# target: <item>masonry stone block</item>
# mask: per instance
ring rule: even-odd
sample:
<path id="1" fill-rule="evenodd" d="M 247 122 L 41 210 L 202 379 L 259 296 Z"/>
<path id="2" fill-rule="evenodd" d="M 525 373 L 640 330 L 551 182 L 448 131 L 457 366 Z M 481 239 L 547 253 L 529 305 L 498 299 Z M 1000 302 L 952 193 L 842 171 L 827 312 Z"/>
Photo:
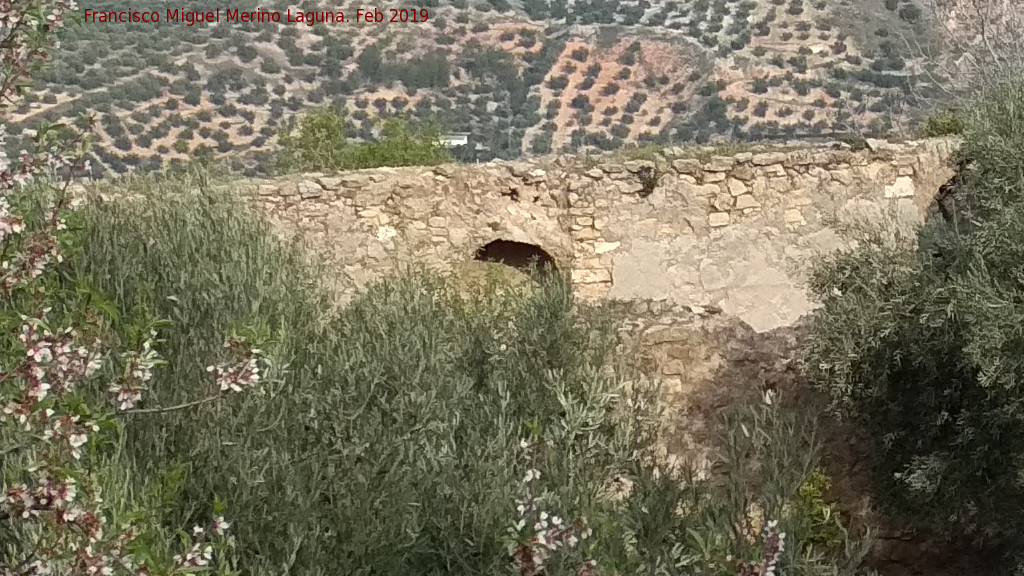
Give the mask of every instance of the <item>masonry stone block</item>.
<path id="1" fill-rule="evenodd" d="M 710 226 L 715 227 L 719 227 L 726 226 L 730 223 L 729 212 L 714 212 L 709 215 L 708 220 Z"/>
<path id="2" fill-rule="evenodd" d="M 752 195 L 748 194 L 744 194 L 737 197 L 735 204 L 735 208 L 739 209 L 743 209 L 756 208 L 760 206 L 756 199 Z"/>
<path id="3" fill-rule="evenodd" d="M 748 193 L 748 188 L 746 184 L 740 180 L 734 178 L 730 178 L 727 183 L 728 189 L 731 195 L 735 196 L 739 196 Z"/>

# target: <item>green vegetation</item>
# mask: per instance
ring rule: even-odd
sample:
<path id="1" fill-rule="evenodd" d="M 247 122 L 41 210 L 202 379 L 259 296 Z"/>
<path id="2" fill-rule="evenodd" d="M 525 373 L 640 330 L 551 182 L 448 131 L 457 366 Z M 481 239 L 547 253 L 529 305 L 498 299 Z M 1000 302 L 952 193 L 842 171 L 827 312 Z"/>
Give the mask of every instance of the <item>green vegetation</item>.
<path id="1" fill-rule="evenodd" d="M 435 165 L 455 160 L 440 140 L 441 132 L 429 127 L 412 130 L 404 120 L 388 120 L 380 127 L 380 139 L 363 142 L 351 142 L 347 136 L 347 124 L 334 110 L 325 107 L 300 117 L 298 121 L 284 128 L 278 136 L 277 167 L 280 172 L 331 172 L 387 166 L 391 167 Z"/>
<path id="2" fill-rule="evenodd" d="M 12 415 L 0 429 L 6 504 L 0 520 L 6 538 L 0 566 L 7 573 L 41 555 L 63 575 L 149 573 L 182 576 L 198 569 L 219 576 L 296 574 L 577 574 L 614 573 L 729 574 L 860 575 L 867 542 L 834 537 L 820 475 L 813 427 L 769 402 L 732 410 L 714 446 L 725 482 L 699 478 L 685 468 L 669 467 L 660 452 L 664 415 L 656 383 L 644 378 L 622 344 L 607 308 L 577 302 L 565 277 L 535 277 L 509 283 L 496 274 L 474 285 L 412 269 L 376 284 L 339 309 L 311 250 L 275 236 L 265 218 L 205 169 L 192 167 L 177 175 L 133 177 L 105 186 L 63 226 L 48 211 L 52 200 L 64 201 L 56 186 L 23 187 L 4 198 L 32 231 L 53 228 L 52 245 L 66 256 L 13 290 L 5 283 L 0 318 L 9 325 L 0 348 L 5 365 L 26 367 L 5 373 L 4 404 Z M 349 145 L 341 119 L 323 111 L 281 137 L 294 167 L 336 169 L 390 160 L 417 161 L 415 141 L 401 125 L 389 127 L 380 143 Z M 79 338 L 120 360 L 81 375 L 67 355 L 90 353 L 72 344 Z M 3 212 L 13 259 L 34 245 L 22 241 L 20 223 Z M 49 327 L 69 326 L 68 345 L 36 338 Z M 69 486 L 79 486 L 86 510 L 69 511 Z M 18 329 L 25 310 L 49 321 Z M 38 436 L 30 429 L 37 419 L 57 427 Z M 19 482 L 47 487 L 42 494 Z"/>
<path id="3" fill-rule="evenodd" d="M 551 557 L 547 574 L 571 574 L 591 560 L 602 573 L 669 573 L 735 574 L 739 563 L 775 562 L 787 574 L 858 574 L 864 546 L 816 529 L 828 504 L 800 486 L 816 485 L 817 448 L 807 423 L 766 405 L 739 409 L 725 421 L 718 446 L 728 483 L 709 482 L 666 468 L 656 455 L 661 410 L 655 387 L 639 377 L 630 358 L 616 353 L 616 326 L 603 308 L 579 303 L 561 278 L 514 286 L 486 281 L 473 290 L 457 289 L 453 279 L 417 273 L 379 283 L 348 306 L 335 310 L 298 247 L 277 241 L 264 220 L 200 171 L 169 179 L 135 178 L 116 189 L 132 191 L 134 199 L 92 203 L 76 215 L 72 244 L 79 247 L 54 279 L 69 290 L 86 286 L 103 300 L 116 330 L 161 318 L 157 351 L 166 363 L 155 370 L 144 405 L 190 408 L 126 416 L 114 443 L 98 444 L 88 460 L 102 466 L 106 500 L 143 515 L 154 534 L 172 534 L 175 527 L 203 523 L 214 500 L 232 524 L 231 561 L 244 574 L 317 573 L 486 574 L 531 573 L 513 566 L 516 549 L 536 533 L 529 511 L 518 526 L 517 498 L 571 522 L 579 518 L 590 537 Z M 188 405 L 210 393 L 205 365 L 215 361 L 223 333 L 249 325 L 272 367 L 267 380 L 241 398 Z M 105 388 L 88 390 L 89 402 L 100 402 Z M 623 481 L 632 488 L 614 497 Z M 540 478 L 523 482 L 536 468 Z"/>
<path id="4" fill-rule="evenodd" d="M 965 121 L 963 112 L 956 109 L 946 109 L 937 111 L 927 117 L 923 129 L 923 135 L 926 137 L 937 137 L 962 134 L 965 129 Z"/>
<path id="5" fill-rule="evenodd" d="M 850 228 L 862 247 L 836 253 L 816 268 L 811 286 L 823 305 L 805 349 L 805 372 L 829 395 L 834 413 L 861 423 L 874 433 L 879 485 L 894 510 L 951 539 L 983 546 L 994 557 L 1009 550 L 1007 573 L 1021 564 L 1024 460 L 1024 406 L 1021 325 L 1024 320 L 1021 274 L 1024 240 L 1024 81 L 1016 79 L 987 86 L 977 98 L 963 103 L 959 113 L 935 124 L 962 123 L 963 142 L 958 158 L 969 166 L 952 204 L 948 203 L 949 221 L 937 214 L 918 233 L 860 225 Z"/>
<path id="6" fill-rule="evenodd" d="M 5 188 L 0 214 L 5 254 L 22 267 L 8 268 L 1 303 L 4 418 L 0 438 L 6 507 L 0 514 L 0 573 L 17 573 L 38 553 L 56 550 L 54 534 L 73 539 L 69 516 L 107 523 L 107 548 L 128 523 L 138 532 L 123 551 L 156 574 L 188 574 L 177 554 L 210 546 L 210 574 L 568 575 L 578 574 L 862 576 L 871 539 L 852 536 L 822 464 L 811 417 L 766 399 L 731 407 L 714 433 L 711 474 L 667 466 L 661 393 L 623 344 L 608 308 L 576 300 L 567 278 L 486 276 L 480 284 L 412 269 L 374 284 L 341 307 L 311 249 L 276 238 L 268 222 L 206 169 L 192 167 L 174 175 L 133 177 L 98 187 L 115 199 L 94 198 L 63 227 L 47 212 L 53 186 Z M 809 287 L 822 304 L 802 342 L 802 373 L 827 395 L 831 413 L 873 431 L 877 493 L 902 519 L 1005 560 L 1000 573 L 1024 572 L 1024 393 L 1024 336 L 1024 80 L 994 83 L 977 98 L 928 118 L 927 135 L 962 134 L 961 162 L 968 167 L 949 217 L 932 217 L 920 231 L 850 226 L 859 244 L 825 257 L 814 269 Z M 562 47 L 526 30 L 504 32 L 510 42 L 539 51 L 516 56 L 480 46 L 458 64 L 481 89 L 473 95 L 449 92 L 454 75 L 442 50 L 399 57 L 390 37 L 361 52 L 317 26 L 318 49 L 299 50 L 295 31 L 278 33 L 290 66 L 267 60 L 259 44 L 220 26 L 181 32 L 213 58 L 236 57 L 248 66 L 224 66 L 198 91 L 182 82 L 172 88 L 188 107 L 205 99 L 216 107 L 182 116 L 181 104 L 139 105 L 163 96 L 166 78 L 148 73 L 115 87 L 99 125 L 122 155 L 98 154 L 108 166 L 159 167 L 147 148 L 193 154 L 197 164 L 240 147 L 233 137 L 269 138 L 279 127 L 275 168 L 284 172 L 432 165 L 453 160 L 434 128 L 398 118 L 408 108 L 422 120 L 439 108 L 465 126 L 489 117 L 488 147 L 510 155 L 532 125 L 537 149 L 551 149 L 556 126 L 541 118 L 533 89 L 546 78 Z M 595 100 L 617 95 L 635 75 L 632 68 L 617 81 L 566 99 L 580 124 L 570 135 L 574 147 L 622 148 L 633 127 L 654 127 L 620 157 L 657 160 L 657 141 L 681 135 L 703 143 L 727 131 L 739 137 L 791 134 L 816 116 L 795 105 L 779 105 L 772 118 L 749 126 L 726 109 L 767 116 L 766 102 L 720 97 L 726 86 L 691 75 L 696 100 L 663 125 L 647 112 L 669 80 L 652 80 L 613 105 Z M 609 2 L 529 4 L 531 15 L 592 23 L 674 24 L 685 10 L 690 34 L 721 55 L 747 49 L 754 3 L 697 0 L 646 12 Z M 751 96 L 803 82 L 801 98 L 818 89 L 881 114 L 907 63 L 891 40 L 879 40 L 868 71 L 831 68 L 829 81 L 811 82 L 812 51 L 776 65 L 784 71 L 751 85 Z M 117 67 L 61 61 L 47 81 L 74 76 L 87 91 L 105 85 L 103 74 L 132 75 L 130 54 L 168 75 L 166 40 L 149 49 L 131 32 L 109 37 Z M 22 483 L 79 487 L 88 511 L 40 523 L 32 513 L 56 505 L 50 495 L 31 506 Z M 104 364 L 79 378 L 49 354 L 78 354 L 77 348 L 33 339 L 49 328 L 103 348 Z M 285 108 L 297 111 L 332 94 L 319 87 L 301 95 L 291 88 L 321 75 L 340 93 L 365 88 L 348 123 L 340 99 L 278 125 Z M 824 10 L 824 4 L 778 0 L 756 34 L 769 37 L 774 19 Z M 244 93 L 250 103 L 269 103 L 272 121 L 253 129 L 256 113 L 236 106 L 226 95 Z M 571 53 L 594 87 L 602 64 L 580 47 Z M 255 71 L 282 76 L 274 99 L 252 87 Z M 761 148 L 733 143 L 690 151 L 696 158 Z M 408 91 L 403 97 L 375 97 L 368 88 L 396 81 Z M 646 57 L 639 40 L 616 57 L 626 67 Z M 910 3 L 884 4 L 908 23 L 921 17 Z M 813 24 L 803 19 L 780 34 L 808 38 Z M 259 380 L 229 380 L 224 375 L 252 369 L 259 367 Z M 458 41 L 438 17 L 432 21 L 445 45 Z M 50 226 L 55 236 L 22 234 L 16 215 L 33 231 Z M 480 12 L 511 10 L 498 0 L 473 6 Z M 240 25 L 239 30 L 267 43 L 274 34 Z M 342 61 L 356 60 L 357 75 L 341 77 Z M 53 572 L 76 576 L 92 573 L 78 560 L 76 569 Z M 59 107 L 61 100 L 48 93 L 32 100 Z M 206 525 L 218 538 L 184 529 Z M 184 77 L 197 81 L 201 72 L 185 65 Z M 56 428 L 25 432 L 25 422 Z M 237 116 L 249 125 L 229 135 Z M 818 22 L 823 42 L 832 25 Z M 571 87 L 553 76 L 547 86 Z"/>

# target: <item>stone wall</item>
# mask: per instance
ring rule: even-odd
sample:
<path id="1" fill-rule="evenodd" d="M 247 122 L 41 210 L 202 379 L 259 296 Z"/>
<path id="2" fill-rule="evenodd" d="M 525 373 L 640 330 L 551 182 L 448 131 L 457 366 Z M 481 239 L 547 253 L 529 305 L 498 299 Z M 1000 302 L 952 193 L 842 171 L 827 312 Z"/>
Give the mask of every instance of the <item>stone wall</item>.
<path id="1" fill-rule="evenodd" d="M 851 212 L 876 212 L 891 207 L 916 218 L 923 214 L 939 186 L 953 174 L 946 162 L 955 145 L 946 139 L 893 143 L 870 140 L 868 149 L 855 152 L 839 144 L 797 149 L 754 149 L 729 156 L 715 156 L 714 151 L 667 148 L 644 159 L 556 157 L 472 165 L 446 165 L 430 168 L 387 168 L 244 183 L 244 188 L 283 231 L 303 230 L 337 275 L 337 286 L 348 295 L 369 281 L 414 262 L 444 268 L 473 258 L 478 249 L 498 239 L 540 246 L 572 278 L 583 298 L 662 299 L 676 305 L 717 308 L 744 321 L 759 332 L 789 325 L 812 308 L 801 285 L 808 258 L 842 244 L 829 220 Z M 644 196 L 638 172 L 646 165 L 664 173 L 652 194 Z"/>

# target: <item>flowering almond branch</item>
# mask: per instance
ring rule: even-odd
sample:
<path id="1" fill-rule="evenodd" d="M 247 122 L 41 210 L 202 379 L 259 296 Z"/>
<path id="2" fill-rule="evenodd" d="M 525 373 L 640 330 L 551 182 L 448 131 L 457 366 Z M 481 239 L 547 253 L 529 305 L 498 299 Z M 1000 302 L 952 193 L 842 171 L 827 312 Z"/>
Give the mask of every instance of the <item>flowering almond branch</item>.
<path id="1" fill-rule="evenodd" d="M 779 560 L 785 549 L 785 533 L 778 530 L 777 521 L 773 520 L 767 523 L 763 530 L 764 549 L 762 558 L 757 563 L 749 563 L 739 562 L 736 567 L 736 576 L 776 576 Z"/>
<path id="2" fill-rule="evenodd" d="M 523 439 L 520 444 L 525 453 L 528 464 L 528 469 L 523 480 L 524 496 L 517 501 L 517 510 L 520 517 L 508 531 L 514 540 L 510 545 L 510 551 L 516 568 L 522 576 L 535 576 L 543 572 L 545 563 L 550 559 L 552 553 L 576 547 L 578 543 L 591 535 L 591 531 L 584 518 L 579 518 L 568 524 L 560 517 L 543 510 L 541 505 L 545 495 L 538 494 L 538 484 L 541 474 L 536 468 L 536 457 L 539 446 L 539 442 Z M 579 571 L 580 576 L 597 576 L 596 563 L 589 559 L 581 567 Z"/>
<path id="3" fill-rule="evenodd" d="M 35 134 L 35 154 L 22 150 L 14 162 L 6 155 L 5 127 L 0 124 L 0 302 L 21 321 L 13 348 L 0 358 L 0 438 L 9 445 L 0 447 L 4 472 L 0 501 L 0 521 L 8 524 L 13 538 L 0 553 L 0 572 L 3 576 L 58 575 L 62 576 L 133 575 L 149 574 L 153 568 L 136 559 L 137 526 L 110 526 L 97 485 L 84 462 L 91 439 L 111 420 L 82 403 L 79 391 L 88 382 L 100 376 L 112 354 L 96 335 L 100 328 L 89 322 L 62 328 L 51 327 L 51 308 L 46 306 L 49 296 L 42 280 L 52 265 L 62 261 L 60 233 L 65 229 L 65 214 L 78 205 L 68 200 L 68 179 L 37 223 L 30 224 L 26 215 L 15 209 L 14 191 L 51 170 L 80 165 L 88 148 L 89 126 L 78 130 L 46 125 Z M 68 13 L 78 8 L 73 0 L 0 0 L 0 115 L 8 111 L 23 91 L 27 80 L 49 57 Z M 138 350 L 120 355 L 121 375 L 107 387 L 116 408 L 108 413 L 128 413 L 139 403 L 156 366 L 162 362 L 154 349 L 155 330 Z M 260 380 L 260 351 L 237 338 L 229 338 L 225 346 L 231 356 L 226 362 L 208 368 L 217 391 L 209 398 L 166 410 L 195 405 L 255 386 Z M 193 527 L 188 552 L 177 555 L 163 573 L 188 573 L 215 568 L 215 553 L 229 525 L 219 515 L 208 529 Z"/>

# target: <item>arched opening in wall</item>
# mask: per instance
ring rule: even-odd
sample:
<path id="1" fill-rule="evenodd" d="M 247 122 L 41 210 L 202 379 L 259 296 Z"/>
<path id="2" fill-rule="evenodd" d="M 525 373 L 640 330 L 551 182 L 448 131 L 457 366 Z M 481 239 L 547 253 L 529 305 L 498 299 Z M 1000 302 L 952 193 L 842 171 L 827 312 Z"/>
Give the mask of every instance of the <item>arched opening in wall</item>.
<path id="1" fill-rule="evenodd" d="M 557 268 L 553 257 L 537 245 L 513 241 L 501 240 L 495 240 L 478 249 L 475 256 L 475 261 L 500 263 L 528 273 L 535 265 L 539 274 L 543 276 L 557 273 Z"/>

